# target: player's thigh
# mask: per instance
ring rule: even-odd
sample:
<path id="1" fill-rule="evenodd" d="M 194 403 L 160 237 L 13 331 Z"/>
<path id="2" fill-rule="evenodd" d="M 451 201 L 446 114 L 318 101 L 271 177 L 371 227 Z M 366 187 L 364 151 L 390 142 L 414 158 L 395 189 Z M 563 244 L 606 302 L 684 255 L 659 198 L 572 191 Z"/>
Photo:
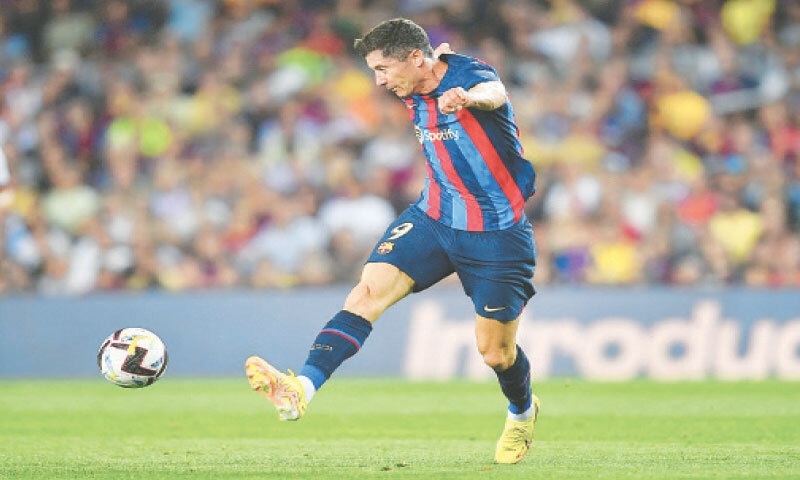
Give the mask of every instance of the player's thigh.
<path id="1" fill-rule="evenodd" d="M 412 206 L 405 210 L 388 228 L 376 245 L 367 261 L 367 265 L 374 263 L 387 263 L 393 265 L 410 277 L 414 281 L 413 292 L 422 291 L 454 272 L 454 268 L 445 250 L 442 246 L 442 235 L 448 235 L 448 231 L 417 208 Z"/>
<path id="2" fill-rule="evenodd" d="M 536 261 L 536 249 L 529 223 L 525 222 L 510 229 L 490 232 L 462 232 L 454 262 L 465 293 L 471 298 L 477 315 L 503 322 L 508 322 L 517 318 L 528 301 L 535 293 L 533 278 Z"/>

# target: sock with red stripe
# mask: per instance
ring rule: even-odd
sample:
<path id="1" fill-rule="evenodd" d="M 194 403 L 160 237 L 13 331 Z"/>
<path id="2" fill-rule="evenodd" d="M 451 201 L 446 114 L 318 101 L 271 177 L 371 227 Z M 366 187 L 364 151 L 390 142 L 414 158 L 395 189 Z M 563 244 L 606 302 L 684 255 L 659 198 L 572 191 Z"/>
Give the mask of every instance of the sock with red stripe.
<path id="1" fill-rule="evenodd" d="M 323 328 L 317 336 L 311 347 L 307 360 L 300 372 L 300 376 L 306 376 L 313 384 L 315 389 L 319 389 L 330 377 L 335 370 L 347 359 L 357 353 L 372 330 L 372 323 L 358 315 L 342 310 L 335 315 Z"/>

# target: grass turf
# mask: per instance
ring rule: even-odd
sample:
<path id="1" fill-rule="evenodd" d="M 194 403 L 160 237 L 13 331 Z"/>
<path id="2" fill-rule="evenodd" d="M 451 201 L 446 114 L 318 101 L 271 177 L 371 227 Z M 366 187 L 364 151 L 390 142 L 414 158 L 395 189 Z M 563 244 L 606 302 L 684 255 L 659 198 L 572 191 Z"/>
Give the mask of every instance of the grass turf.
<path id="1" fill-rule="evenodd" d="M 739 383 L 591 383 L 572 381 L 549 381 L 535 385 L 543 404 L 533 449 L 520 465 L 494 465 L 492 452 L 504 418 L 504 402 L 495 383 L 413 383 L 397 380 L 334 379 L 317 395 L 305 419 L 299 422 L 279 422 L 269 403 L 250 391 L 244 379 L 185 380 L 167 378 L 143 390 L 124 390 L 100 380 L 0 381 L 0 478 L 112 479 L 202 478 L 317 479 L 526 479 L 607 478 L 611 479 L 742 478 L 800 478 L 800 384 L 779 382 Z"/>

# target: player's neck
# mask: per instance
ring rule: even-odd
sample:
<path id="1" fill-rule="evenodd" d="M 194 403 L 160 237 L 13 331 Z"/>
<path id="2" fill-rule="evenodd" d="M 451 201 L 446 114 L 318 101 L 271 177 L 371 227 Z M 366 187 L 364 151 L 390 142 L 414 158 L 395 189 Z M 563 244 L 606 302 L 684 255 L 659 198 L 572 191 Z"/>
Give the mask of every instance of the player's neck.
<path id="1" fill-rule="evenodd" d="M 419 84 L 418 93 L 424 95 L 430 93 L 438 87 L 447 71 L 448 67 L 447 63 L 440 60 L 430 59 L 426 59 L 426 64 L 429 65 Z"/>

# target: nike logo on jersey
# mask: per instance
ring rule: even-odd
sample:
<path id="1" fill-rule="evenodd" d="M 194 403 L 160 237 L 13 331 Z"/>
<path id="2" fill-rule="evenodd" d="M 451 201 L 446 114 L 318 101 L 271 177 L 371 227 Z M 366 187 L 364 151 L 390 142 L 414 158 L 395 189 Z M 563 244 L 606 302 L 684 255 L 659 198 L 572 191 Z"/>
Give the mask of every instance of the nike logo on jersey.
<path id="1" fill-rule="evenodd" d="M 508 306 L 496 307 L 490 307 L 487 305 L 484 306 L 484 311 L 488 312 L 489 313 L 503 310 L 507 308 L 508 308 Z"/>

